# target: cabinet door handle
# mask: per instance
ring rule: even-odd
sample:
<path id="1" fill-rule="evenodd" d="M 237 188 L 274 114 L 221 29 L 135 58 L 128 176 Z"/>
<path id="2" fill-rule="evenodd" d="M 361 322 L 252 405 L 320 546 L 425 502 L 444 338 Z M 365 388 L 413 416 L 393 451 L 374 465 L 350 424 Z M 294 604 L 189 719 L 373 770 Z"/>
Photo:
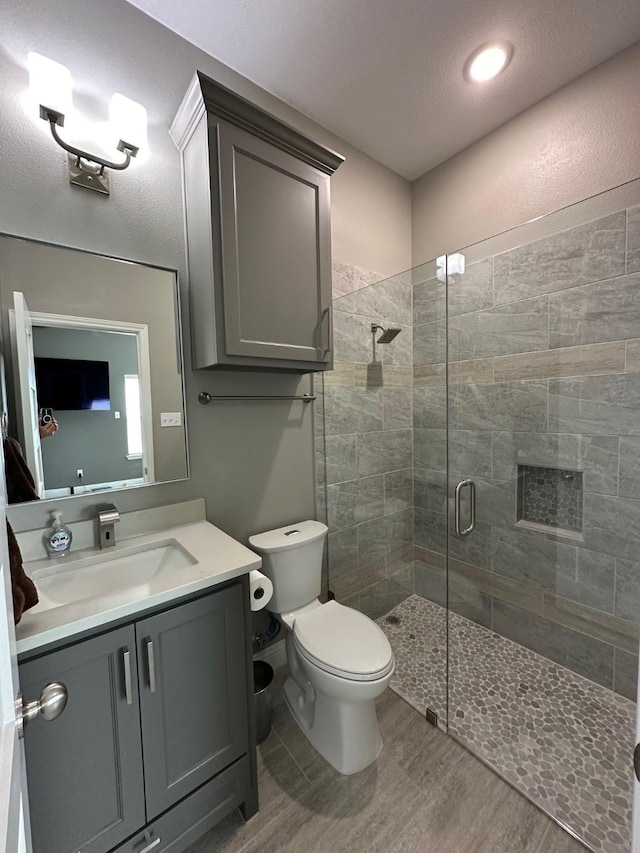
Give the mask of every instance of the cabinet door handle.
<path id="1" fill-rule="evenodd" d="M 130 652 L 124 649 L 123 654 L 123 661 L 124 675 L 126 704 L 131 705 L 133 700 L 132 695 L 132 685 Z"/>
<path id="2" fill-rule="evenodd" d="M 328 359 L 331 355 L 331 310 L 328 306 L 323 312 L 321 319 L 321 346 L 324 356 Z M 326 348 L 324 345 L 324 338 L 323 331 L 324 319 L 325 315 L 327 319 L 327 339 Z"/>
<path id="3" fill-rule="evenodd" d="M 139 853 L 147 853 L 156 847 L 161 843 L 161 837 L 156 838 L 156 839 L 139 851 Z"/>
<path id="4" fill-rule="evenodd" d="M 153 641 L 150 639 L 146 639 L 146 649 L 148 670 L 149 688 L 151 693 L 155 693 L 156 689 L 155 666 Z"/>

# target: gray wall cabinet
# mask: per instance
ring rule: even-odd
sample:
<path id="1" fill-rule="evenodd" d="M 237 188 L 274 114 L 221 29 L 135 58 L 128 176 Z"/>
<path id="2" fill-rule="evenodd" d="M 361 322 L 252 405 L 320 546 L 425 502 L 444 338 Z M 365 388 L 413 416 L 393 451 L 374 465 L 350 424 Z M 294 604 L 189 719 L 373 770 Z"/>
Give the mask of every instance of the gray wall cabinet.
<path id="1" fill-rule="evenodd" d="M 68 687 L 68 705 L 58 719 L 48 722 L 38 719 L 26 726 L 25 745 L 34 853 L 96 853 L 182 850 L 238 805 L 248 819 L 257 809 L 257 799 L 252 675 L 246 578 L 221 589 L 90 638 L 20 663 L 22 693 L 28 701 L 36 697 L 48 681 L 61 681 Z"/>
<path id="2" fill-rule="evenodd" d="M 217 366 L 280 369 L 303 372 L 327 369 L 332 365 L 330 207 L 330 176 L 344 160 L 198 72 L 172 124 L 171 134 L 182 154 L 194 368 Z"/>

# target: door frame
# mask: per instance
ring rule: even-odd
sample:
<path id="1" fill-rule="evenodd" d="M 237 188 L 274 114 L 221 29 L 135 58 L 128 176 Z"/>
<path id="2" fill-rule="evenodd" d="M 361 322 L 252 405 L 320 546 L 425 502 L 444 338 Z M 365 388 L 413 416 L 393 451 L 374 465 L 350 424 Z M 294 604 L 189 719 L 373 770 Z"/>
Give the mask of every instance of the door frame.
<path id="1" fill-rule="evenodd" d="M 72 329 L 120 334 L 131 334 L 136 337 L 138 361 L 138 373 L 140 384 L 143 441 L 142 465 L 144 483 L 155 483 L 154 445 L 153 436 L 153 414 L 151 392 L 151 380 L 148 325 L 112 320 L 104 320 L 79 316 L 37 312 L 30 312 L 32 325 L 42 327 Z"/>

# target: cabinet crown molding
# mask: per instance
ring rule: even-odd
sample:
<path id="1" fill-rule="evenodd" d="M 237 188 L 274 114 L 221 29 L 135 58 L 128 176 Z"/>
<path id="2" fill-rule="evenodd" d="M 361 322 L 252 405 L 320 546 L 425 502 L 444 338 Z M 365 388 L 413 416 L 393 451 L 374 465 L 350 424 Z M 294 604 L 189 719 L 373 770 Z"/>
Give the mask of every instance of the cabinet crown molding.
<path id="1" fill-rule="evenodd" d="M 171 137 L 179 150 L 183 151 L 205 112 L 211 112 L 295 156 L 331 176 L 345 159 L 342 155 L 316 142 L 231 90 L 197 70 L 169 130 Z"/>

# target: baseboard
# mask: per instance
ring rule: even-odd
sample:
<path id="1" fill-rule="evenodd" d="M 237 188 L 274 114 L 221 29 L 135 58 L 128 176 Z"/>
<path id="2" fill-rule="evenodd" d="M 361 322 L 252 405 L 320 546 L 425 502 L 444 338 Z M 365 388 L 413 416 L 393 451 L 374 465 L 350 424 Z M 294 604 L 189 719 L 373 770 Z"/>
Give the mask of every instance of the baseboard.
<path id="1" fill-rule="evenodd" d="M 286 642 L 284 637 L 282 637 L 254 655 L 254 660 L 261 660 L 269 664 L 275 670 L 286 664 Z"/>

